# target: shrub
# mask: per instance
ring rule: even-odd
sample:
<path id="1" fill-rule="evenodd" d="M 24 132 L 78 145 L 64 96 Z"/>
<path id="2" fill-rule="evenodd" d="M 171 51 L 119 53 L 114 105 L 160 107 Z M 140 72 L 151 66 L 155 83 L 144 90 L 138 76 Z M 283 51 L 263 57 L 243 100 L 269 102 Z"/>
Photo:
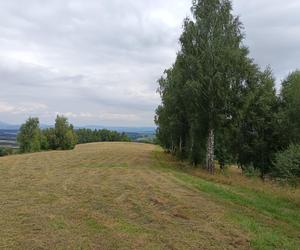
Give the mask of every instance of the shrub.
<path id="1" fill-rule="evenodd" d="M 11 148 L 0 147 L 0 157 L 9 155 L 13 154 L 13 149 Z"/>
<path id="2" fill-rule="evenodd" d="M 275 157 L 274 164 L 273 176 L 281 180 L 288 181 L 292 183 L 296 184 L 300 177 L 300 145 L 297 145 L 291 144 L 288 149 L 282 152 L 277 153 Z"/>
<path id="3" fill-rule="evenodd" d="M 243 174 L 248 177 L 260 177 L 262 176 L 261 173 L 260 169 L 254 167 L 253 164 L 249 164 L 249 165 L 246 166 L 248 167 L 243 167 Z"/>
<path id="4" fill-rule="evenodd" d="M 2 156 L 6 156 L 7 154 L 7 152 L 5 148 L 0 147 L 0 158 Z"/>

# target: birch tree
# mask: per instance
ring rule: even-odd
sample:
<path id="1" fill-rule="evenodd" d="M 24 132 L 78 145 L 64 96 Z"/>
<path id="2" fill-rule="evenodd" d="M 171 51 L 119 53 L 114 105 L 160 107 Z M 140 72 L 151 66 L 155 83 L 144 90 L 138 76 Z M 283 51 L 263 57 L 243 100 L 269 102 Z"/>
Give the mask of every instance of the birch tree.
<path id="1" fill-rule="evenodd" d="M 192 63 L 189 68 L 194 68 L 191 74 L 195 74 L 191 77 L 193 83 L 191 86 L 197 97 L 198 109 L 199 116 L 205 117 L 206 121 L 201 121 L 206 130 L 207 141 L 206 146 L 206 166 L 209 172 L 213 173 L 215 168 L 214 164 L 215 146 L 215 134 L 225 119 L 232 119 L 232 110 L 234 109 L 231 97 L 242 84 L 244 80 L 244 69 L 252 62 L 247 58 L 248 50 L 242 43 L 244 37 L 243 35 L 241 22 L 232 13 L 232 3 L 228 0 L 194 0 L 192 7 L 193 20 L 186 20 L 186 32 L 181 39 L 183 51 L 188 58 L 194 57 L 193 60 L 188 60 L 188 63 Z"/>

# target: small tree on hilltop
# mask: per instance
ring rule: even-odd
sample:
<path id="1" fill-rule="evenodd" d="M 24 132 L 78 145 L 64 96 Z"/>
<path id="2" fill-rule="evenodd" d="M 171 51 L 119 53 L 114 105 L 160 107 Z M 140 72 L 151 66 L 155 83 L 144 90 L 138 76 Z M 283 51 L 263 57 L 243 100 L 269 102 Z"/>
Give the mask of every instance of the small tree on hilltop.
<path id="1" fill-rule="evenodd" d="M 20 152 L 25 153 L 31 152 L 35 152 L 41 150 L 41 132 L 39 126 L 39 119 L 37 118 L 30 118 L 21 126 L 20 131 L 17 137 L 17 140 L 20 146 Z"/>
<path id="2" fill-rule="evenodd" d="M 54 127 L 55 133 L 55 137 L 57 145 L 56 146 L 57 149 L 65 150 L 69 149 L 73 149 L 75 146 L 77 141 L 76 138 L 76 134 L 74 133 L 74 129 L 72 124 L 69 124 L 68 120 L 66 117 L 62 116 L 57 116 L 55 123 L 55 129 Z"/>

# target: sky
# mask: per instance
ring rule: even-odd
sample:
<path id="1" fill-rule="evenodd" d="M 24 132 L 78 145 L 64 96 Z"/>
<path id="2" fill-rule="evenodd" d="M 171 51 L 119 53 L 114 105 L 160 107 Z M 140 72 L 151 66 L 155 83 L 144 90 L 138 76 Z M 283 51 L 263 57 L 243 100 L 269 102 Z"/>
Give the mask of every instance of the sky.
<path id="1" fill-rule="evenodd" d="M 156 91 L 158 86 L 157 81 L 165 69 L 170 67 L 174 61 L 179 47 L 178 39 L 182 31 L 183 18 L 190 16 L 191 0 L 126 0 L 0 0 L 0 121 L 15 124 L 23 123 L 29 116 L 39 117 L 42 124 L 52 124 L 57 114 L 66 115 L 72 123 L 78 126 L 87 125 L 122 126 L 153 126 L 154 113 L 161 100 Z M 280 81 L 290 72 L 300 67 L 300 0 L 234 0 L 233 5 L 235 15 L 239 15 L 244 25 L 246 36 L 245 44 L 249 47 L 251 57 L 263 68 L 270 65 L 277 80 L 277 87 L 280 88 Z"/>

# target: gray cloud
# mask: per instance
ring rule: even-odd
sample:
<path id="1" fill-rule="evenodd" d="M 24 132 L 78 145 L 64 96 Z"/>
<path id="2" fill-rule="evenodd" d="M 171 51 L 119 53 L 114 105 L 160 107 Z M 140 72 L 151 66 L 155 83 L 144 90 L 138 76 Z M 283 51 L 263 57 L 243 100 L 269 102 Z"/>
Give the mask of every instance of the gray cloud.
<path id="1" fill-rule="evenodd" d="M 64 113 L 77 125 L 88 124 L 119 125 L 152 125 L 155 107 L 161 102 L 156 92 L 157 85 L 156 81 L 165 69 L 173 63 L 178 49 L 178 39 L 181 32 L 183 18 L 189 15 L 191 0 L 142 1 L 102 0 L 54 0 L 50 1 L 30 0 L 0 1 L 0 120 L 16 123 L 22 122 L 29 115 L 38 115 L 43 123 L 51 123 L 57 113 Z M 291 0 L 287 3 L 277 0 L 254 1 L 236 0 L 234 4 L 235 13 L 240 14 L 247 36 L 246 43 L 250 48 L 251 54 L 262 67 L 270 64 L 277 78 L 282 78 L 290 71 L 300 66 L 299 58 L 300 26 L 299 14 L 300 6 L 297 0 Z"/>
<path id="2" fill-rule="evenodd" d="M 235 13 L 239 14 L 244 25 L 246 34 L 246 43 L 250 49 L 251 55 L 260 66 L 263 67 L 270 65 L 272 68 L 277 79 L 278 87 L 281 80 L 290 72 L 300 67 L 300 63 L 299 59 L 300 55 L 300 2 L 296 0 L 283 1 L 279 0 L 250 1 L 244 0 L 236 0 L 234 3 Z"/>

